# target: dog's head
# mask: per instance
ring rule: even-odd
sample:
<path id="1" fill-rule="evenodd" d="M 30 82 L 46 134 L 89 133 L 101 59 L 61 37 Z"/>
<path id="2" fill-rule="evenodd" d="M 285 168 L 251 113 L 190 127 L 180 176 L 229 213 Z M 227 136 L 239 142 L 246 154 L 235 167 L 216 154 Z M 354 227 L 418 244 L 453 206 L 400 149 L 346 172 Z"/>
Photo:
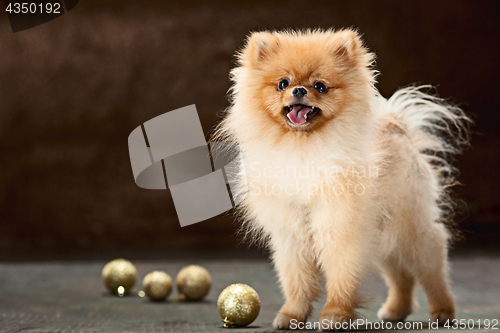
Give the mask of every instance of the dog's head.
<path id="1" fill-rule="evenodd" d="M 322 31 L 290 32 L 259 32 L 251 34 L 243 50 L 239 55 L 239 67 L 232 71 L 236 94 L 244 95 L 247 101 L 252 104 L 253 117 L 276 124 L 286 131 L 311 132 L 333 121 L 336 116 L 348 109 L 350 104 L 361 98 L 365 98 L 366 92 L 372 86 L 374 78 L 373 72 L 370 68 L 373 57 L 363 45 L 357 33 L 352 30 L 335 31 Z"/>

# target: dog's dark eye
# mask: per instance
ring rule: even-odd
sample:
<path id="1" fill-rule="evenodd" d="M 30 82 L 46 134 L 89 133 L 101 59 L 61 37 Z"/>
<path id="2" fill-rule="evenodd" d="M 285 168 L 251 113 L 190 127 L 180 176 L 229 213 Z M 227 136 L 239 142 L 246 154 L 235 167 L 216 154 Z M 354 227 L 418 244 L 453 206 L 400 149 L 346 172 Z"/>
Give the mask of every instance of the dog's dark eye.
<path id="1" fill-rule="evenodd" d="M 326 92 L 327 88 L 326 88 L 325 84 L 324 84 L 321 82 L 316 82 L 313 87 L 315 89 L 320 93 L 322 93 Z"/>
<path id="2" fill-rule="evenodd" d="M 290 83 L 288 79 L 282 79 L 278 84 L 278 88 L 279 90 L 283 90 L 287 88 L 288 87 Z"/>

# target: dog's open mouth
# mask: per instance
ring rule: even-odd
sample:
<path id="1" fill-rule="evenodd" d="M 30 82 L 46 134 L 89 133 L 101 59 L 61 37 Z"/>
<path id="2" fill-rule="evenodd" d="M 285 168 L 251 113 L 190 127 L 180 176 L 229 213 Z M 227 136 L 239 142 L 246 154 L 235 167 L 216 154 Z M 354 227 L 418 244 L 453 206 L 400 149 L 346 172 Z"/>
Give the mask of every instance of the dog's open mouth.
<path id="1" fill-rule="evenodd" d="M 295 104 L 285 107 L 286 115 L 289 121 L 296 125 L 301 125 L 309 121 L 321 111 L 319 108 L 302 104 Z"/>

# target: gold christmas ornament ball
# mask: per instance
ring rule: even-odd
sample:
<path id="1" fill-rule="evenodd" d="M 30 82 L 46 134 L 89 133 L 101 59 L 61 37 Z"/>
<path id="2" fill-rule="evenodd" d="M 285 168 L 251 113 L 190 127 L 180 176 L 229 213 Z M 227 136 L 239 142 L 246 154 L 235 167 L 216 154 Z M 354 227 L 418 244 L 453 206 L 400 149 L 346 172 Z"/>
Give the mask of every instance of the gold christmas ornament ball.
<path id="1" fill-rule="evenodd" d="M 260 299 L 256 291 L 251 287 L 245 284 L 239 284 L 233 284 L 225 288 L 218 297 L 217 306 L 219 314 L 221 317 L 225 327 L 241 327 L 246 326 L 253 322 L 257 317 L 260 311 Z"/>
<path id="2" fill-rule="evenodd" d="M 212 280 L 209 272 L 204 268 L 200 266 L 196 265 L 191 265 L 183 268 L 178 274 L 176 278 L 176 282 L 177 288 L 179 292 L 179 299 L 182 300 L 197 301 L 202 299 L 206 295 L 207 295 L 211 287 Z"/>
<path id="3" fill-rule="evenodd" d="M 134 286 L 137 279 L 137 271 L 134 265 L 129 261 L 125 259 L 116 259 L 111 261 L 105 265 L 102 271 L 102 278 L 105 286 L 112 292 L 121 296 L 129 292 Z"/>
<path id="4" fill-rule="evenodd" d="M 166 273 L 162 271 L 153 271 L 146 275 L 143 280 L 143 289 L 146 295 L 152 300 L 158 301 L 163 300 L 170 294 L 172 287 L 172 280 L 170 276 Z"/>

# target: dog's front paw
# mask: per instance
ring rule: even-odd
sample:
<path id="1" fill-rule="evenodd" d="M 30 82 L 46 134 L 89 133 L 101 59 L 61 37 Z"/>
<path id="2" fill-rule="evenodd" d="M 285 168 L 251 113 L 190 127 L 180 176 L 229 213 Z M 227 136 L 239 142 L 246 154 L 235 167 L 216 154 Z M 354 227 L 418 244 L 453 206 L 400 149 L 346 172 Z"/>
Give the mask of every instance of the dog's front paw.
<path id="1" fill-rule="evenodd" d="M 298 317 L 282 312 L 280 312 L 276 317 L 273 322 L 273 326 L 277 329 L 281 330 L 290 329 L 295 329 L 294 326 L 298 325 L 298 323 L 302 321 L 297 318 Z"/>
<path id="2" fill-rule="evenodd" d="M 382 306 L 379 310 L 377 314 L 379 319 L 386 321 L 395 322 L 405 321 L 406 317 L 411 313 L 411 310 L 407 310 L 396 312 L 397 311 L 392 311 L 388 309 L 384 306 Z"/>
<path id="3" fill-rule="evenodd" d="M 324 308 L 320 316 L 320 327 L 319 331 L 325 332 L 336 331 L 349 331 L 351 322 L 354 318 L 353 312 L 346 311 L 342 309 L 338 308 Z"/>
<path id="4" fill-rule="evenodd" d="M 449 322 L 447 323 L 451 324 L 451 320 L 456 319 L 456 316 L 455 311 L 437 311 L 432 313 L 431 314 L 431 322 L 435 322 L 438 321 L 438 326 L 443 326 L 448 320 Z"/>

